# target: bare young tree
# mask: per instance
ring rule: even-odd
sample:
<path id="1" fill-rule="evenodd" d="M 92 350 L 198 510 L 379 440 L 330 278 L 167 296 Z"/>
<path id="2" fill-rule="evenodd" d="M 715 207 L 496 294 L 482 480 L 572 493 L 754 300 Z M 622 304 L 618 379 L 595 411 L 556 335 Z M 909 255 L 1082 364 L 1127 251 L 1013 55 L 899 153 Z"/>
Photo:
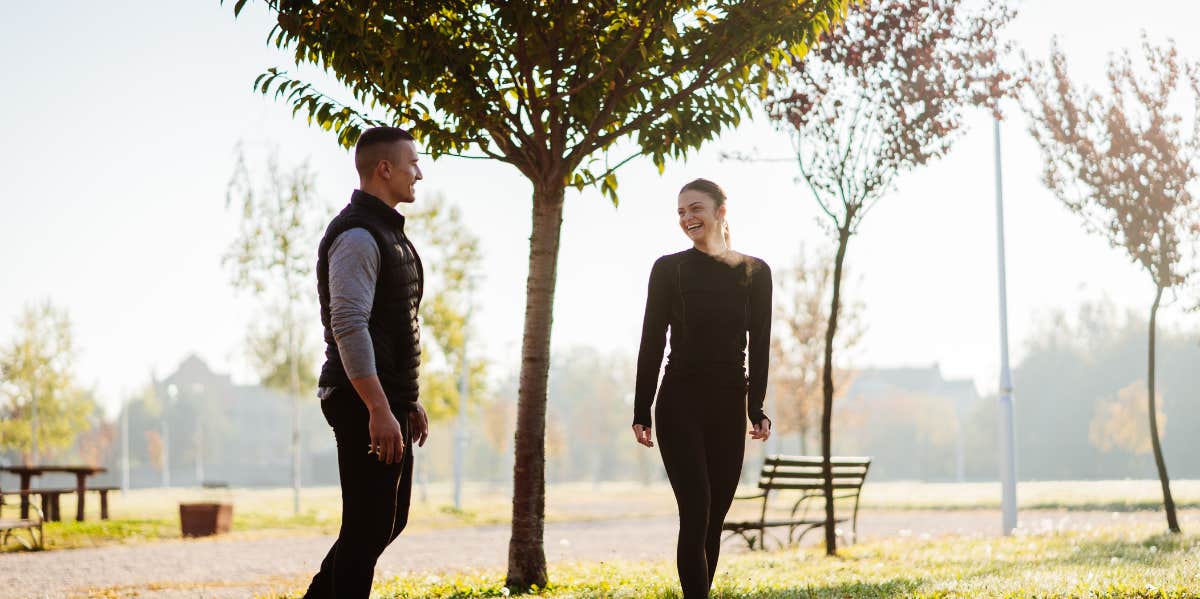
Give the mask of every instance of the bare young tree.
<path id="1" fill-rule="evenodd" d="M 313 191 L 314 177 L 306 162 L 286 171 L 273 153 L 267 159 L 265 180 L 259 182 L 247 166 L 240 146 L 236 152 L 235 170 L 227 188 L 226 206 L 236 206 L 242 216 L 238 233 L 222 261 L 231 271 L 233 285 L 240 290 L 249 291 L 263 302 L 270 315 L 252 327 L 248 339 L 252 356 L 264 384 L 286 392 L 292 401 L 291 441 L 293 501 L 294 513 L 300 514 L 301 465 L 299 397 L 302 383 L 315 388 L 315 362 L 308 353 L 306 331 L 313 319 L 305 313 L 314 303 L 312 250 L 320 232 L 319 219 L 324 211 Z"/>
<path id="2" fill-rule="evenodd" d="M 777 399 L 777 415 L 776 432 L 781 434 L 798 433 L 801 453 L 809 454 L 809 439 L 818 436 L 822 401 L 822 363 L 833 274 L 833 250 L 810 252 L 802 245 L 795 263 L 778 271 L 775 280 L 778 288 L 775 321 L 782 326 L 777 328 L 772 340 L 772 379 Z M 839 353 L 851 350 L 862 339 L 862 303 L 852 302 L 842 306 L 837 349 Z M 835 398 L 842 396 L 852 375 L 849 370 L 835 369 Z"/>
<path id="3" fill-rule="evenodd" d="M 1189 188 L 1197 183 L 1196 159 L 1200 154 L 1200 63 L 1183 61 L 1171 41 L 1159 47 L 1143 36 L 1144 67 L 1138 68 L 1128 49 L 1109 59 L 1107 94 L 1093 91 L 1071 80 L 1063 51 L 1054 43 L 1047 63 L 1033 62 L 1028 66 L 1029 90 L 1024 106 L 1031 120 L 1030 130 L 1044 153 L 1044 181 L 1063 204 L 1080 216 L 1088 229 L 1124 251 L 1149 274 L 1154 290 L 1149 316 L 1147 394 L 1149 434 L 1162 491 L 1168 526 L 1172 532 L 1180 532 L 1158 430 L 1155 381 L 1156 319 L 1165 291 L 1179 289 L 1195 281 L 1197 244 L 1200 240 L 1200 205 Z M 1190 122 L 1187 126 L 1176 106 L 1186 106 Z"/>
<path id="4" fill-rule="evenodd" d="M 897 177 L 945 154 L 962 131 L 963 114 L 971 107 L 983 105 L 993 108 L 1010 86 L 998 59 L 1004 48 L 996 33 L 1014 14 L 1003 2 L 989 4 L 974 12 L 958 0 L 879 0 L 859 6 L 836 28 L 825 34 L 804 59 L 793 61 L 773 87 L 766 104 L 769 115 L 782 128 L 794 134 L 796 155 L 802 177 L 825 216 L 823 220 L 836 244 L 822 374 L 822 451 L 824 456 L 826 511 L 825 542 L 828 555 L 836 554 L 835 521 L 830 457 L 832 410 L 834 394 L 833 355 L 841 312 L 843 266 L 849 241 L 873 206 L 891 190 Z"/>
<path id="5" fill-rule="evenodd" d="M 480 404 L 486 390 L 487 363 L 480 357 L 466 361 L 470 309 L 475 300 L 472 296 L 482 276 L 483 255 L 478 236 L 464 224 L 460 207 L 448 203 L 441 194 L 425 198 L 407 214 L 412 236 L 422 249 L 426 271 L 428 289 L 436 289 L 419 307 L 423 333 L 429 333 L 423 340 L 420 378 L 422 402 L 432 422 L 455 416 L 461 408 L 460 386 L 464 363 L 468 382 L 467 406 Z"/>

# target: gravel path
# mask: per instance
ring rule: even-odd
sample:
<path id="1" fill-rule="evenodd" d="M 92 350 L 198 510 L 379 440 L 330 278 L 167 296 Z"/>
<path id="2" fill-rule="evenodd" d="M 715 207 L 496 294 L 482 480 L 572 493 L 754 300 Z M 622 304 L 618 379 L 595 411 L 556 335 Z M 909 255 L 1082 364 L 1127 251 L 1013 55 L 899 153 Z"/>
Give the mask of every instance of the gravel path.
<path id="1" fill-rule="evenodd" d="M 168 541 L 136 545 L 0 555 L 0 597 L 15 599 L 105 597 L 132 597 L 162 599 L 193 598 L 242 598 L 303 587 L 334 539 L 326 536 L 293 536 L 247 540 L 211 539 Z M 659 560 L 673 559 L 677 527 L 674 517 L 547 524 L 545 545 L 548 561 Z M 411 572 L 433 573 L 486 567 L 502 568 L 506 560 L 509 527 L 505 525 L 405 534 L 390 546 L 378 563 L 376 579 Z M 999 533 L 999 513 L 993 510 L 964 511 L 878 511 L 861 514 L 859 526 L 862 538 L 901 537 L 927 538 L 950 534 L 989 536 Z M 1099 512 L 1023 511 L 1022 527 L 1032 532 L 1088 528 L 1119 524 L 1162 522 L 1163 516 L 1156 512 Z M 1193 530 L 1200 526 L 1200 509 L 1181 512 L 1182 527 Z M 728 553 L 746 550 L 732 542 L 725 546 Z M 806 544 L 818 541 L 819 531 L 807 536 Z"/>

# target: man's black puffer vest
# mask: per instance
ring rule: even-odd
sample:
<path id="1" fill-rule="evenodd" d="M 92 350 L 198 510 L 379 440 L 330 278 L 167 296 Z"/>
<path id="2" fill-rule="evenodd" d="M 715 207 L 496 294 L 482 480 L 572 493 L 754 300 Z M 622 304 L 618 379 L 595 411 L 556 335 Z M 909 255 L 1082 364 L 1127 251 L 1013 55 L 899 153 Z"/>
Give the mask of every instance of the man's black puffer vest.
<path id="1" fill-rule="evenodd" d="M 323 387 L 349 387 L 350 383 L 343 366 L 331 327 L 329 277 L 329 247 L 341 233 L 354 228 L 364 228 L 374 237 L 380 253 L 380 267 L 368 327 L 375 355 L 376 370 L 391 405 L 406 405 L 418 399 L 418 373 L 421 353 L 418 320 L 418 311 L 423 292 L 423 267 L 415 248 L 404 233 L 405 217 L 373 195 L 356 190 L 347 206 L 331 221 L 319 246 L 317 268 L 320 311 L 326 345 L 326 358 L 318 383 Z"/>

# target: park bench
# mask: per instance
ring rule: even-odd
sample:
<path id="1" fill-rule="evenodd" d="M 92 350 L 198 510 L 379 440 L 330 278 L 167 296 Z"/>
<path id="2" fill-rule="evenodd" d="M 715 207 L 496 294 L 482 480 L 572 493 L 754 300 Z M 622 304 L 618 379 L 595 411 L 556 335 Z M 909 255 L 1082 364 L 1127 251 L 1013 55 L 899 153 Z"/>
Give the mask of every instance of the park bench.
<path id="1" fill-rule="evenodd" d="M 31 497 L 40 496 L 41 502 L 40 511 L 44 520 L 54 522 L 61 521 L 61 497 L 66 494 L 76 494 L 78 489 L 63 487 L 61 488 L 38 488 L 14 491 L 2 491 L 2 495 L 24 496 Z M 120 487 L 110 486 L 94 486 L 86 488 L 87 492 L 96 491 L 100 496 L 100 516 L 102 520 L 109 520 L 108 497 L 109 492 L 118 491 Z"/>
<path id="2" fill-rule="evenodd" d="M 0 492 L 0 547 L 7 545 L 10 537 L 16 540 L 27 549 L 44 549 L 43 514 L 42 510 L 35 505 L 31 506 L 36 513 L 34 518 L 3 518 L 4 496 L 11 493 Z M 27 530 L 30 538 L 28 541 L 15 533 L 22 530 Z"/>
<path id="3" fill-rule="evenodd" d="M 781 546 L 799 543 L 804 534 L 825 524 L 822 456 L 770 455 L 764 459 L 758 483 L 759 493 L 734 498 L 740 500 L 761 500 L 758 519 L 728 520 L 723 523 L 722 530 L 729 533 L 725 538 L 741 537 L 753 549 L 765 549 L 768 530 L 787 528 L 786 542 L 775 536 Z M 831 464 L 835 500 L 853 500 L 853 510 L 850 517 L 835 518 L 837 523 L 852 521 L 852 539 L 857 539 L 857 517 L 860 493 L 871 462 L 870 457 L 832 457 Z M 771 499 L 792 491 L 799 491 L 799 496 L 789 508 L 771 503 Z"/>

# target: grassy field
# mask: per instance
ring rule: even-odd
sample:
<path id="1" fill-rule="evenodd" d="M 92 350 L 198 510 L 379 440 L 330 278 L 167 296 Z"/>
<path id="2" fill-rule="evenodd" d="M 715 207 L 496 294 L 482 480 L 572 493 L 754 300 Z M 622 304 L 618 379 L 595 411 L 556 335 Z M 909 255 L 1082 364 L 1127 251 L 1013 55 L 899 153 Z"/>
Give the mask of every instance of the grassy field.
<path id="1" fill-rule="evenodd" d="M 1021 509 L 1054 509 L 1120 511 L 1161 509 L 1162 503 L 1161 487 L 1157 480 L 1115 480 L 1111 481 L 1045 481 L 1023 482 L 1018 485 L 1018 501 Z M 999 509 L 1001 492 L 1000 483 L 945 483 L 887 482 L 871 483 L 869 479 L 862 492 L 862 509 Z M 1171 482 L 1171 489 L 1179 509 L 1200 507 L 1200 480 L 1177 480 Z"/>
<path id="2" fill-rule="evenodd" d="M 68 515 L 68 522 L 47 523 L 46 534 L 48 549 L 131 543 L 179 537 L 178 503 L 188 501 L 225 500 L 234 502 L 234 536 L 305 534 L 333 534 L 337 530 L 340 514 L 340 496 L 336 486 L 303 489 L 300 515 L 293 515 L 291 489 L 235 489 L 228 491 L 204 491 L 197 489 L 140 489 L 110 497 L 112 520 L 99 521 L 97 501 L 89 496 L 88 521 L 79 524 L 70 517 L 75 513 L 74 496 L 63 496 L 62 514 Z M 613 482 L 594 485 L 589 483 L 551 485 L 548 490 L 547 519 L 553 522 L 674 515 L 675 503 L 666 482 L 647 485 Z M 1019 486 L 1019 498 L 1022 509 L 1064 509 L 1118 511 L 1161 509 L 1157 481 L 1088 481 L 1084 482 L 1026 482 Z M 511 500 L 505 489 L 469 484 L 464 491 L 464 508 L 454 510 L 448 484 L 429 484 L 423 491 L 415 488 L 409 531 L 509 523 Z M 868 482 L 863 491 L 863 514 L 876 510 L 932 509 L 998 509 L 999 486 L 995 483 L 952 483 Z M 1173 481 L 1173 493 L 1180 508 L 1200 507 L 1200 481 Z M 4 514 L 13 516 L 16 506 L 9 506 Z M 11 543 L 4 551 L 18 550 Z"/>
<path id="3" fill-rule="evenodd" d="M 136 489 L 124 494 L 110 496 L 110 520 L 100 521 L 98 503 L 94 496 L 88 496 L 86 522 L 74 522 L 75 500 L 73 495 L 63 496 L 61 510 L 66 518 L 63 522 L 47 522 L 45 528 L 47 550 L 180 538 L 178 503 L 201 501 L 231 501 L 234 505 L 233 538 L 251 538 L 264 535 L 315 534 L 336 534 L 340 520 L 340 490 L 335 487 L 315 487 L 302 489 L 300 514 L 293 514 L 291 489 L 235 489 L 227 491 L 212 491 L 196 489 Z M 657 516 L 675 513 L 674 501 L 668 488 L 646 489 L 633 483 L 606 483 L 597 487 L 590 485 L 556 485 L 549 489 L 547 520 L 554 522 Z M 415 488 L 408 531 L 424 531 L 444 528 L 509 523 L 511 513 L 511 499 L 504 490 L 469 484 L 463 491 L 463 510 L 454 509 L 450 485 L 430 484 L 423 493 Z M 9 505 L 4 512 L 7 517 L 16 516 L 16 505 Z M 22 550 L 20 546 L 10 543 L 3 551 Z"/>
<path id="4" fill-rule="evenodd" d="M 1045 597 L 1179 599 L 1200 597 L 1200 534 L 1168 535 L 1151 526 L 1124 526 L 1091 531 L 985 539 L 946 538 L 930 541 L 888 540 L 865 543 L 841 550 L 837 558 L 825 558 L 817 548 L 731 556 L 722 561 L 712 595 L 714 599 L 869 598 L 900 597 L 949 598 L 998 597 L 1024 598 Z M 550 566 L 551 586 L 531 592 L 537 596 L 560 598 L 668 599 L 679 597 L 673 562 L 645 563 L 587 563 Z M 376 596 L 388 599 L 505 597 L 513 593 L 503 587 L 501 570 L 450 576 L 416 575 L 377 583 Z M 277 599 L 300 597 L 299 591 Z"/>

